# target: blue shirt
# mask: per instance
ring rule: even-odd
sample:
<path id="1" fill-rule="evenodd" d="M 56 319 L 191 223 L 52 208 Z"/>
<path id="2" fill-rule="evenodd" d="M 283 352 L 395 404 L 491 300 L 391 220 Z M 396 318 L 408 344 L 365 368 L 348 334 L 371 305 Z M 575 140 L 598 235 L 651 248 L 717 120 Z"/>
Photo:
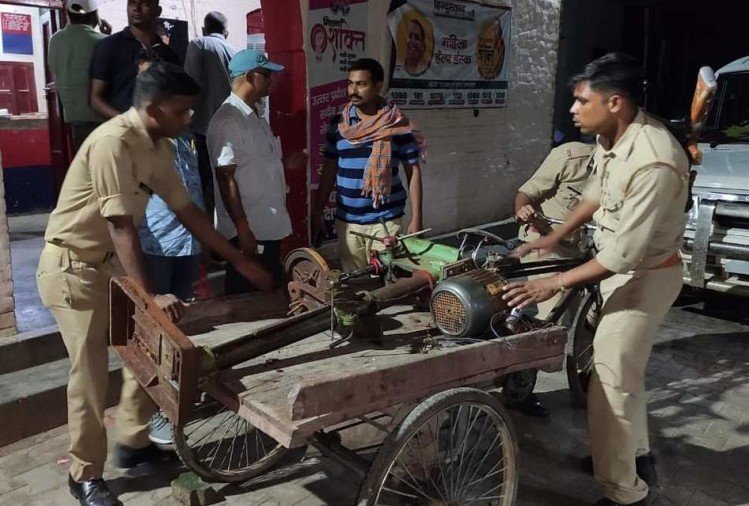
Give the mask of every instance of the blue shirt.
<path id="1" fill-rule="evenodd" d="M 200 244 L 181 223 L 160 197 L 154 194 L 149 200 L 144 219 L 139 228 L 139 232 L 143 253 L 159 256 L 190 256 L 200 254 Z M 175 167 L 183 180 L 193 203 L 204 210 L 201 185 L 196 156 L 191 144 L 192 138 L 188 135 L 184 135 L 172 141 L 175 148 Z"/>
<path id="2" fill-rule="evenodd" d="M 415 138 L 410 134 L 393 136 L 391 140 L 392 144 L 391 162 L 392 166 L 392 183 L 390 196 L 378 209 L 374 209 L 371 195 L 362 195 L 364 172 L 372 150 L 372 142 L 353 145 L 340 134 L 338 124 L 341 116 L 337 116 L 333 120 L 328 130 L 324 155 L 327 160 L 337 160 L 337 173 L 336 177 L 337 193 L 337 201 L 336 218 L 344 222 L 360 224 L 376 224 L 382 217 L 386 220 L 396 219 L 404 215 L 407 194 L 399 176 L 400 162 L 414 164 L 418 162 L 419 148 Z M 357 107 L 351 107 L 348 121 L 351 126 L 360 121 L 356 113 Z"/>

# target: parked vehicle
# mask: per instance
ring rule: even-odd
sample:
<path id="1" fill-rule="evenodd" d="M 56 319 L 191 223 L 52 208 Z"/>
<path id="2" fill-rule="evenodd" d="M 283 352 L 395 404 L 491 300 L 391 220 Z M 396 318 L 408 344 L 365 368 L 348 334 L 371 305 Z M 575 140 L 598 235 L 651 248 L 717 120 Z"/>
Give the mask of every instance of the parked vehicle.
<path id="1" fill-rule="evenodd" d="M 694 287 L 743 296 L 749 295 L 749 55 L 724 66 L 716 72 L 717 90 L 701 125 L 697 146 L 702 154 L 701 164 L 693 166 L 695 176 L 692 193 L 692 205 L 689 211 L 683 250 L 685 265 L 684 282 Z"/>

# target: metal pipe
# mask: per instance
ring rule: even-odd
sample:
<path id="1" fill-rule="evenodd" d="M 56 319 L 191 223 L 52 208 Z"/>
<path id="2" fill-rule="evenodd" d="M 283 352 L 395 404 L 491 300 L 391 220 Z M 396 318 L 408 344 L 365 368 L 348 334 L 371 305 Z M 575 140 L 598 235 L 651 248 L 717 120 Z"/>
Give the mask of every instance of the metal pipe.
<path id="1" fill-rule="evenodd" d="M 718 203 L 716 207 L 715 214 L 717 216 L 723 216 L 732 218 L 736 218 L 749 219 L 749 206 L 743 205 L 739 205 L 728 203 Z"/>
<path id="2" fill-rule="evenodd" d="M 704 288 L 713 291 L 744 297 L 749 297 L 749 286 L 740 285 L 736 285 L 717 280 L 709 280 L 704 284 Z M 683 276 L 683 282 L 687 285 L 691 285 L 692 281 L 690 276 Z"/>
<path id="3" fill-rule="evenodd" d="M 230 367 L 304 339 L 329 328 L 330 322 L 330 306 L 324 306 L 317 309 L 266 327 L 262 328 L 243 337 L 213 348 L 213 352 L 216 357 L 215 362 L 217 369 L 224 369 Z"/>
<path id="4" fill-rule="evenodd" d="M 708 254 L 729 255 L 743 259 L 749 260 L 749 246 L 735 244 L 721 243 L 710 242 L 708 246 Z M 685 248 L 690 250 L 693 248 L 694 240 L 686 237 L 683 244 Z"/>

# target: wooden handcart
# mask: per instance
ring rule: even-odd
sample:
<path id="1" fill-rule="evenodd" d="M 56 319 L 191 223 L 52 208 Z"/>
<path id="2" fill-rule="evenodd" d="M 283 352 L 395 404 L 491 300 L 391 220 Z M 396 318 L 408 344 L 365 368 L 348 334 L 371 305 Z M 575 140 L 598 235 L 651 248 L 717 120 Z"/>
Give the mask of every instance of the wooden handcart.
<path id="1" fill-rule="evenodd" d="M 208 481 L 243 482 L 268 471 L 282 459 L 302 455 L 307 444 L 352 469 L 361 482 L 358 504 L 513 504 L 518 485 L 518 447 L 512 424 L 497 396 L 487 391 L 510 372 L 534 368 L 550 372 L 563 368 L 567 330 L 562 327 L 551 327 L 505 337 L 483 340 L 445 338 L 434 328 L 429 314 L 405 305 L 392 305 L 377 316 L 382 331 L 379 339 L 355 339 L 331 348 L 331 309 L 324 307 L 287 318 L 288 302 L 284 293 L 248 295 L 193 303 L 178 325 L 172 324 L 137 285 L 125 277 L 112 282 L 111 342 L 120 356 L 175 428 L 175 446 L 186 466 Z M 348 436 L 357 425 L 381 435 L 368 442 L 350 441 Z"/>

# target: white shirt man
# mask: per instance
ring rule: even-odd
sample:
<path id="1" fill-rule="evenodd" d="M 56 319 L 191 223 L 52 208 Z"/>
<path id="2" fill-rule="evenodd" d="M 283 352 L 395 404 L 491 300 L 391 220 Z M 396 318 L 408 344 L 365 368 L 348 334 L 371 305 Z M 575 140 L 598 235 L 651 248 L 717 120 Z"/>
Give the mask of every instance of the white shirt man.
<path id="1" fill-rule="evenodd" d="M 289 215 L 286 209 L 286 186 L 280 141 L 273 134 L 269 124 L 251 105 L 268 92 L 273 73 L 280 71 L 283 67 L 270 63 L 262 53 L 252 50 L 243 50 L 229 63 L 233 81 L 233 91 L 215 113 L 207 130 L 208 149 L 214 173 L 216 200 L 217 229 L 226 237 L 235 241 L 247 255 L 259 254 L 262 262 L 274 275 L 279 284 L 283 275 L 280 260 L 280 241 L 290 234 L 292 229 Z M 242 293 L 253 289 L 238 276 L 227 270 L 226 294 Z"/>

